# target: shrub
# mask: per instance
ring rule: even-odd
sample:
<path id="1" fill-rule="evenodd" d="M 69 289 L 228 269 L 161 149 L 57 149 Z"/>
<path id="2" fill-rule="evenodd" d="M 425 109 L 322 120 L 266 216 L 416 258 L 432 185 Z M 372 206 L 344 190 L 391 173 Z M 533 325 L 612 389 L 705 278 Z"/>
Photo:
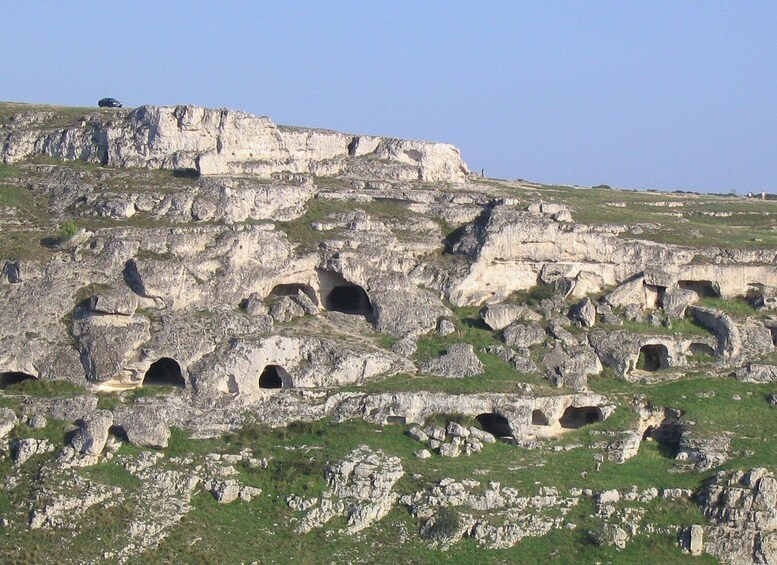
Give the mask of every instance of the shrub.
<path id="1" fill-rule="evenodd" d="M 60 243 L 67 241 L 72 237 L 78 232 L 78 228 L 75 222 L 69 219 L 64 222 L 60 227 L 59 236 L 58 238 Z"/>
<path id="2" fill-rule="evenodd" d="M 427 524 L 426 530 L 424 534 L 428 539 L 440 541 L 452 538 L 458 531 L 460 527 L 460 521 L 458 513 L 454 510 L 447 507 L 443 507 L 433 516 Z"/>
<path id="3" fill-rule="evenodd" d="M 535 306 L 544 299 L 552 299 L 556 294 L 556 289 L 551 285 L 538 284 L 527 290 L 515 291 L 510 298 L 510 302 Z"/>

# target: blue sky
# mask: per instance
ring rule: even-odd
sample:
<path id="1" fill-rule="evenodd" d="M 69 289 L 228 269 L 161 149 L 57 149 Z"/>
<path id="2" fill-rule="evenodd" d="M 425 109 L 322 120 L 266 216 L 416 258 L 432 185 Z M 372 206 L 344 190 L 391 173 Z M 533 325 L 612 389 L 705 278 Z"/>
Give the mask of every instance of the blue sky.
<path id="1" fill-rule="evenodd" d="M 305 2 L 128 2 L 105 0 L 98 2 L 5 2 L 0 40 L 0 100 L 89 106 L 105 95 L 119 98 L 125 105 L 190 103 L 247 110 L 281 123 L 449 142 L 457 145 L 473 171 L 484 168 L 489 176 L 575 184 L 724 192 L 777 191 L 777 2 L 614 2 L 375 1 Z"/>

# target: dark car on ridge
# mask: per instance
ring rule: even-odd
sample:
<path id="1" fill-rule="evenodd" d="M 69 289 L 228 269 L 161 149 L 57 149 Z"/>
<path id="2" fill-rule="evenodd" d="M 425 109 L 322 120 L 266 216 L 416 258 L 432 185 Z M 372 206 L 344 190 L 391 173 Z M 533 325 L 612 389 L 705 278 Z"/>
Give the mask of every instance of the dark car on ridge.
<path id="1" fill-rule="evenodd" d="M 104 98 L 99 100 L 98 106 L 104 108 L 121 108 L 122 104 L 114 98 Z"/>

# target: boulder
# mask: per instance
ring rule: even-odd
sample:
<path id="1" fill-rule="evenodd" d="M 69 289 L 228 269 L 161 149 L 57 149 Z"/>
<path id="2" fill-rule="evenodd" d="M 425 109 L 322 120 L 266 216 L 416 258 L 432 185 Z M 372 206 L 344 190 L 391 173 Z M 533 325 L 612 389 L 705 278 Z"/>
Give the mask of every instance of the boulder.
<path id="1" fill-rule="evenodd" d="M 667 289 L 664 294 L 663 303 L 663 308 L 668 318 L 675 320 L 684 318 L 687 307 L 698 300 L 698 296 L 694 291 L 678 288 Z"/>
<path id="2" fill-rule="evenodd" d="M 18 419 L 15 413 L 12 409 L 3 406 L 0 410 L 0 439 L 6 437 L 18 423 Z"/>
<path id="3" fill-rule="evenodd" d="M 16 466 L 22 465 L 34 456 L 48 453 L 54 451 L 55 447 L 49 440 L 45 439 L 28 438 L 14 439 L 10 444 L 12 458 Z"/>
<path id="4" fill-rule="evenodd" d="M 539 324 L 533 323 L 526 325 L 518 323 L 514 323 L 505 329 L 503 333 L 503 337 L 506 344 L 511 347 L 517 347 L 524 348 L 544 342 L 546 338 L 546 332 Z"/>
<path id="5" fill-rule="evenodd" d="M 432 375 L 450 378 L 459 378 L 477 375 L 483 372 L 483 365 L 475 354 L 473 346 L 469 344 L 460 343 L 451 345 L 445 354 L 438 358 L 427 361 L 421 367 L 422 372 Z"/>
<path id="6" fill-rule="evenodd" d="M 303 317 L 305 314 L 305 309 L 289 296 L 284 296 L 272 304 L 269 311 L 270 315 L 276 323 L 281 323 L 288 322 L 296 318 Z"/>
<path id="7" fill-rule="evenodd" d="M 27 422 L 27 426 L 33 429 L 39 430 L 44 429 L 47 425 L 47 421 L 45 417 L 39 414 L 35 414 L 30 416 Z"/>
<path id="8" fill-rule="evenodd" d="M 450 442 L 448 443 L 443 443 L 439 448 L 439 452 L 440 456 L 450 458 L 454 458 L 459 456 L 461 452 L 461 446 L 459 442 Z"/>
<path id="9" fill-rule="evenodd" d="M 256 293 L 252 293 L 249 297 L 245 299 L 241 302 L 241 306 L 245 313 L 250 316 L 261 316 L 269 314 L 269 309 L 260 296 Z"/>
<path id="10" fill-rule="evenodd" d="M 80 426 L 73 435 L 70 442 L 73 448 L 79 453 L 83 455 L 92 456 L 99 455 L 103 450 L 109 435 L 109 431 L 113 423 L 113 413 L 106 410 L 98 410 L 93 413 L 79 422 Z"/>
<path id="11" fill-rule="evenodd" d="M 417 350 L 417 343 L 415 337 L 411 336 L 407 336 L 394 343 L 391 348 L 391 351 L 397 354 L 402 356 L 409 357 L 413 355 Z"/>
<path id="12" fill-rule="evenodd" d="M 90 298 L 88 307 L 90 311 L 97 313 L 130 316 L 134 314 L 138 306 L 138 296 L 125 287 L 118 289 L 111 289 L 93 294 Z"/>
<path id="13" fill-rule="evenodd" d="M 236 501 L 241 494 L 241 485 L 235 479 L 228 479 L 221 481 L 217 481 L 212 484 L 210 489 L 211 493 L 216 501 L 221 504 L 226 504 Z"/>
<path id="14" fill-rule="evenodd" d="M 447 429 L 447 433 L 450 437 L 454 437 L 465 438 L 469 437 L 470 433 L 469 429 L 454 421 L 448 423 Z"/>
<path id="15" fill-rule="evenodd" d="M 630 305 L 635 305 L 644 306 L 646 301 L 645 297 L 644 282 L 644 277 L 640 274 L 622 283 L 614 290 L 603 297 L 602 300 L 613 307 L 626 307 Z"/>
<path id="16" fill-rule="evenodd" d="M 569 317 L 580 322 L 583 327 L 593 327 L 596 322 L 596 308 L 592 300 L 588 297 L 586 297 L 570 309 Z"/>
<path id="17" fill-rule="evenodd" d="M 688 550 L 692 556 L 700 556 L 703 552 L 703 542 L 704 530 L 702 525 L 694 525 L 690 527 L 689 536 L 689 543 Z"/>
<path id="18" fill-rule="evenodd" d="M 305 315 L 310 315 L 315 316 L 319 314 L 320 310 L 313 302 L 310 297 L 301 290 L 298 290 L 295 296 L 291 296 L 292 300 L 300 306 L 303 310 Z"/>
<path id="19" fill-rule="evenodd" d="M 407 433 L 410 438 L 421 442 L 425 442 L 429 440 L 429 436 L 422 430 L 416 426 L 414 426 L 409 429 Z"/>
<path id="20" fill-rule="evenodd" d="M 438 322 L 437 331 L 438 335 L 443 336 L 443 337 L 455 333 L 456 329 L 452 321 L 446 319 L 442 319 Z"/>
<path id="21" fill-rule="evenodd" d="M 705 471 L 719 466 L 726 462 L 729 458 L 730 446 L 731 442 L 729 437 L 723 434 L 708 436 L 701 436 L 691 431 L 684 431 L 680 439 L 679 448 L 675 460 L 693 462 L 695 467 L 699 471 Z"/>
<path id="22" fill-rule="evenodd" d="M 142 447 L 149 447 L 159 449 L 166 448 L 171 434 L 168 426 L 162 415 L 153 410 L 141 408 L 134 409 L 126 409 L 118 412 L 114 417 L 115 424 L 121 427 L 125 433 L 129 443 Z"/>
<path id="23" fill-rule="evenodd" d="M 540 321 L 543 317 L 525 306 L 512 304 L 491 304 L 483 308 L 480 313 L 482 319 L 492 330 L 499 331 L 505 328 L 517 320 L 530 321 Z"/>

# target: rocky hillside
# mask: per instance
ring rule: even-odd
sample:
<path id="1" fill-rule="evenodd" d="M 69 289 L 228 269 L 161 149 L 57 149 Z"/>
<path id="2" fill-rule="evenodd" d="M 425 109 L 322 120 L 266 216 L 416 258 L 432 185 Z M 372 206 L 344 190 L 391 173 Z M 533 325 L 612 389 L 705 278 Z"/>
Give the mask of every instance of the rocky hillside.
<path id="1" fill-rule="evenodd" d="M 97 110 L 0 103 L 0 462 L 5 476 L 0 493 L 3 562 L 68 563 L 166 563 L 377 562 L 682 562 L 777 563 L 777 455 L 777 201 L 682 193 L 640 192 L 487 179 L 470 173 L 453 145 L 289 127 L 241 112 L 184 106 Z"/>

